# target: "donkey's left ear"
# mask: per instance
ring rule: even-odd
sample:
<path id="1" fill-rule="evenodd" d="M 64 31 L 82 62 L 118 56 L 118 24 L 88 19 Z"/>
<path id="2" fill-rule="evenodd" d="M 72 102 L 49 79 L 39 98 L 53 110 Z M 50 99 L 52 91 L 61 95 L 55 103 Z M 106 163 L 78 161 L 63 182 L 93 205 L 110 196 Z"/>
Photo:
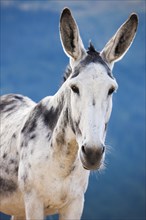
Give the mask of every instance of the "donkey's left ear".
<path id="1" fill-rule="evenodd" d="M 125 54 L 131 45 L 136 33 L 138 22 L 138 16 L 135 14 L 131 14 L 131 15 L 125 23 L 120 27 L 116 33 L 105 46 L 103 50 L 101 51 L 101 55 L 109 65 L 111 65 L 115 62 L 121 59 Z"/>
<path id="2" fill-rule="evenodd" d="M 65 8 L 62 13 L 61 15 L 60 22 L 60 35 L 62 43 L 63 48 L 65 52 L 69 57 L 73 59 L 73 61 L 77 61 L 81 59 L 85 52 L 85 51 L 79 32 L 78 27 L 72 15 L 70 10 L 67 8 Z"/>

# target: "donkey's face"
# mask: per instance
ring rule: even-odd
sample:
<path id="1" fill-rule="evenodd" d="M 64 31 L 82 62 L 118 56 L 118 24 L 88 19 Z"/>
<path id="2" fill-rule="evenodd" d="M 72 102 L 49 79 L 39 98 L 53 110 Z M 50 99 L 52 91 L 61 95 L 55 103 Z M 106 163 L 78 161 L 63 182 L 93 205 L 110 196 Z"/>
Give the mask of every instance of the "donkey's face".
<path id="1" fill-rule="evenodd" d="M 75 132 L 76 134 L 77 140 L 80 150 L 80 157 L 84 167 L 90 169 L 94 169 L 99 168 L 102 163 L 105 150 L 105 146 L 104 144 L 107 124 L 109 120 L 112 108 L 112 96 L 113 92 L 117 89 L 117 84 L 115 80 L 111 75 L 108 68 L 102 64 L 98 62 L 96 63 L 92 62 L 79 70 L 79 75 L 74 77 L 69 78 L 67 82 L 70 88 L 71 92 L 70 104 L 71 102 L 71 115 Z M 85 61 L 87 57 L 83 60 Z"/>
<path id="2" fill-rule="evenodd" d="M 111 114 L 112 106 L 112 94 L 117 88 L 117 84 L 111 72 L 114 62 L 122 57 L 128 49 L 135 35 L 137 24 L 137 16 L 134 14 L 124 23 L 114 36 L 107 44 L 100 54 L 97 52 L 91 44 L 88 51 L 85 50 L 75 21 L 73 18 L 69 9 L 64 9 L 64 10 L 61 16 L 60 27 L 61 38 L 64 50 L 70 58 L 70 65 L 72 70 L 70 75 L 66 82 L 67 87 L 70 91 L 70 100 L 72 124 L 79 147 L 79 155 L 84 168 L 92 170 L 100 168 L 104 161 L 105 149 L 105 144 L 104 144 L 106 133 L 106 128 Z"/>

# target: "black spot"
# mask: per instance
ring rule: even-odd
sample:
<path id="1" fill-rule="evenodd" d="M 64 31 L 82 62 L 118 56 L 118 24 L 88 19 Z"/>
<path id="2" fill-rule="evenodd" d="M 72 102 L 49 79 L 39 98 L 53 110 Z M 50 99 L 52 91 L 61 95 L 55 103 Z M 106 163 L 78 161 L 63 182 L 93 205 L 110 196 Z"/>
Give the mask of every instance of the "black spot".
<path id="1" fill-rule="evenodd" d="M 48 110 L 46 109 L 43 113 L 43 118 L 45 125 L 50 127 L 51 130 L 54 130 L 54 126 L 55 127 L 58 120 L 58 119 L 60 112 L 60 108 L 59 106 L 56 108 L 52 107 Z"/>
<path id="2" fill-rule="evenodd" d="M 95 98 L 93 98 L 92 103 L 93 106 L 97 105 L 96 104 Z"/>
<path id="3" fill-rule="evenodd" d="M 3 159 L 4 159 L 8 156 L 7 155 L 5 152 L 3 155 Z"/>
<path id="4" fill-rule="evenodd" d="M 7 180 L 0 177 L 0 194 L 4 194 L 5 195 L 7 193 L 12 193 L 16 191 L 17 187 L 16 183 L 15 182 L 11 180 Z"/>
<path id="5" fill-rule="evenodd" d="M 16 166 L 14 171 L 16 172 L 14 173 L 18 173 L 18 166 Z"/>
<path id="6" fill-rule="evenodd" d="M 16 138 L 16 134 L 14 133 L 12 136 L 12 138 Z"/>
<path id="7" fill-rule="evenodd" d="M 45 209 L 49 209 L 50 207 L 50 205 L 49 205 L 45 207 Z"/>
<path id="8" fill-rule="evenodd" d="M 50 109 L 47 109 L 45 106 L 42 112 L 42 115 L 45 126 L 49 127 L 52 131 L 53 131 L 56 125 L 61 112 L 63 107 L 64 99 L 63 101 L 64 97 L 62 96 L 58 102 L 58 106 L 56 107 L 51 106 Z"/>
<path id="9" fill-rule="evenodd" d="M 30 136 L 30 138 L 31 140 L 35 138 L 37 136 L 34 134 Z"/>
<path id="10" fill-rule="evenodd" d="M 13 164 L 17 162 L 13 159 L 10 159 L 10 164 Z"/>

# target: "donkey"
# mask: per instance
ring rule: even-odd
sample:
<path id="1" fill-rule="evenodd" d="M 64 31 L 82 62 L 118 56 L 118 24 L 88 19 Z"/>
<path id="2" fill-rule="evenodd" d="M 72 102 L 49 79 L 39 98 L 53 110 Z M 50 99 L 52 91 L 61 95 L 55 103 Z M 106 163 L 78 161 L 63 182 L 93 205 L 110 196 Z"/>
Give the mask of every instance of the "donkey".
<path id="1" fill-rule="evenodd" d="M 87 187 L 90 170 L 97 170 L 103 168 L 106 149 L 105 142 L 106 131 L 112 108 L 112 94 L 116 91 L 118 86 L 116 81 L 112 74 L 112 69 L 115 62 L 122 58 L 129 48 L 134 38 L 138 23 L 138 19 L 136 14 L 132 14 L 124 24 L 122 25 L 100 53 L 96 51 L 92 44 L 86 51 L 82 42 L 77 25 L 69 9 L 65 8 L 62 13 L 60 19 L 60 35 L 63 48 L 65 52 L 70 59 L 69 69 L 65 77 L 65 81 L 55 95 L 46 97 L 37 103 L 22 95 L 12 94 L 5 95 L 1 97 L 1 155 L 0 164 L 1 168 L 0 177 L 0 196 L 1 202 L 0 207 L 0 211 L 12 216 L 12 220 L 25 219 L 29 220 L 33 219 L 42 220 L 45 216 L 59 213 L 59 220 L 80 219 L 82 214 L 84 202 L 84 197 Z"/>

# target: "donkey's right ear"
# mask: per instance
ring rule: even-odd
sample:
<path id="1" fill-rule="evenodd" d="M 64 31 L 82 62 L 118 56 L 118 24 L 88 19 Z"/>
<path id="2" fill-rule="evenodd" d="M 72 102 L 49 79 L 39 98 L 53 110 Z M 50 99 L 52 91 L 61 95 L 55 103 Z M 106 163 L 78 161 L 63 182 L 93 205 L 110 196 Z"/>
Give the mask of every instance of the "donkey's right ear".
<path id="1" fill-rule="evenodd" d="M 62 45 L 64 50 L 67 55 L 68 56 L 74 60 L 72 61 L 77 61 L 81 59 L 85 53 L 85 51 L 79 32 L 78 27 L 72 15 L 70 10 L 67 8 L 65 8 L 62 13 L 61 15 L 60 22 L 60 34 Z"/>

